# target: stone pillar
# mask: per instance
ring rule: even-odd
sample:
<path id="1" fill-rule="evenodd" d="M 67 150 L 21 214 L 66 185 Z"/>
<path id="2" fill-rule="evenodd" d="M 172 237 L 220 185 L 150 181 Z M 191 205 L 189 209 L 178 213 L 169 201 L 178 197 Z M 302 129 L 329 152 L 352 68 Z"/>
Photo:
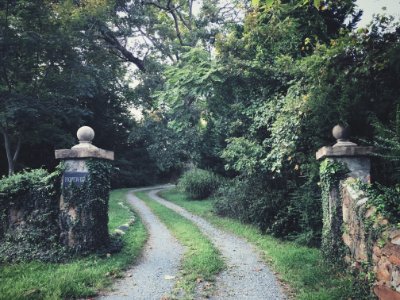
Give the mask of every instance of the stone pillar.
<path id="1" fill-rule="evenodd" d="M 93 129 L 87 126 L 82 126 L 77 132 L 79 144 L 74 146 L 70 149 L 55 150 L 55 158 L 63 161 L 64 171 L 61 184 L 62 190 L 59 204 L 60 208 L 59 218 L 61 230 L 60 240 L 65 245 L 77 252 L 84 252 L 91 251 L 108 246 L 109 239 L 108 230 L 108 201 L 110 185 L 110 176 L 111 166 L 110 161 L 114 160 L 114 152 L 98 148 L 92 144 L 94 133 Z"/>
<path id="2" fill-rule="evenodd" d="M 337 143 L 332 146 L 326 146 L 319 149 L 316 154 L 316 159 L 321 161 L 327 158 L 340 162 L 346 165 L 350 172 L 349 171 L 348 177 L 359 179 L 365 182 L 370 182 L 370 167 L 371 169 L 370 157 L 372 153 L 373 147 L 358 146 L 357 144 L 349 141 L 349 130 L 339 125 L 336 125 L 332 131 L 333 136 L 337 139 Z"/>
<path id="3" fill-rule="evenodd" d="M 330 174 L 331 171 L 321 170 L 321 179 L 323 214 L 323 227 L 321 247 L 325 258 L 335 263 L 341 263 L 341 259 L 344 254 L 342 249 L 343 241 L 343 234 L 342 229 L 343 219 L 347 215 L 342 213 L 348 209 L 342 199 L 340 178 L 337 177 L 344 174 Z M 316 154 L 317 160 L 325 160 L 327 159 L 341 163 L 346 166 L 349 172 L 344 176 L 362 180 L 365 182 L 370 182 L 370 157 L 374 148 L 359 146 L 349 141 L 349 134 L 347 129 L 337 124 L 333 129 L 333 136 L 337 139 L 337 143 L 330 147 L 324 147 L 318 150 Z"/>

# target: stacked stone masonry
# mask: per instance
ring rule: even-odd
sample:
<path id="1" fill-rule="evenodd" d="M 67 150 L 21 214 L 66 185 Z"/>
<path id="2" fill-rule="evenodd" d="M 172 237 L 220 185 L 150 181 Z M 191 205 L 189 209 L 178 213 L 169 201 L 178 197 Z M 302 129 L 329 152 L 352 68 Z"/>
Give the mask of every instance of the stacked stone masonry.
<path id="1" fill-rule="evenodd" d="M 375 279 L 373 291 L 380 300 L 400 300 L 400 231 L 395 225 L 389 224 L 388 220 L 376 213 L 376 208 L 367 206 L 368 200 L 362 192 L 357 189 L 351 180 L 347 180 L 342 186 L 343 230 L 343 241 L 347 248 L 346 261 L 354 268 L 361 269 L 366 266 L 370 266 L 367 271 L 373 272 Z M 370 238 L 373 229 L 379 229 L 379 237 Z"/>

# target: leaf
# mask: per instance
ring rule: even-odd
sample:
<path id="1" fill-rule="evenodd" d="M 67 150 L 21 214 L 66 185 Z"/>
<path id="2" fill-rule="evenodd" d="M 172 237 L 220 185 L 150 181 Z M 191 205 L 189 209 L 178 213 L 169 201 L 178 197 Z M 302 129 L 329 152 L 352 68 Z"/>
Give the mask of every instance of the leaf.
<path id="1" fill-rule="evenodd" d="M 254 7 L 258 7 L 259 6 L 259 2 L 261 1 L 257 0 L 252 0 L 252 6 Z"/>
<path id="2" fill-rule="evenodd" d="M 274 1 L 275 0 L 265 0 L 265 3 L 267 7 L 271 7 L 273 5 Z"/>

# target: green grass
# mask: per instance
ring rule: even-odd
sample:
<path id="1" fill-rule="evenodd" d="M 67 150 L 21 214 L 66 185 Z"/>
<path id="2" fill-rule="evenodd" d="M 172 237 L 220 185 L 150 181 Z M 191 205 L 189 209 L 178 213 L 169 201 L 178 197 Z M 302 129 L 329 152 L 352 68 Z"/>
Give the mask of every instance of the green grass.
<path id="1" fill-rule="evenodd" d="M 123 249 L 119 254 L 112 255 L 108 258 L 100 258 L 97 256 L 91 256 L 80 259 L 76 259 L 68 263 L 62 264 L 34 262 L 15 264 L 11 264 L 0 266 L 0 299 L 8 300 L 29 299 L 58 299 L 93 296 L 99 290 L 104 288 L 111 283 L 114 278 L 120 275 L 122 270 L 132 263 L 140 253 L 143 246 L 147 238 L 147 233 L 141 221 L 136 216 L 136 221 L 123 237 L 124 243 Z M 111 232 L 117 227 L 128 222 L 132 218 L 133 214 L 127 207 L 125 196 L 128 190 L 114 190 L 110 194 L 109 227 Z"/>
<path id="2" fill-rule="evenodd" d="M 146 192 L 137 192 L 136 194 L 140 199 L 144 200 L 149 207 L 154 212 L 173 234 L 187 249 L 182 260 L 181 271 L 182 277 L 178 282 L 176 288 L 177 292 L 184 291 L 186 299 L 192 299 L 194 294 L 197 280 L 213 281 L 216 274 L 223 269 L 225 265 L 220 253 L 213 245 L 200 231 L 197 226 L 190 221 L 168 208 L 152 200 Z"/>
<path id="3" fill-rule="evenodd" d="M 351 278 L 331 269 L 322 259 L 321 253 L 318 249 L 301 246 L 294 243 L 282 241 L 267 235 L 261 234 L 259 230 L 253 226 L 244 224 L 232 219 L 219 217 L 212 212 L 212 204 L 213 200 L 209 199 L 201 201 L 196 201 L 188 200 L 186 196 L 175 189 L 160 192 L 162 197 L 183 207 L 189 211 L 205 218 L 218 227 L 224 229 L 244 238 L 256 246 L 265 254 L 265 258 L 269 265 L 279 274 L 279 278 L 290 286 L 290 289 L 296 299 L 319 300 L 332 299 L 347 299 L 351 297 L 352 289 L 352 283 Z"/>

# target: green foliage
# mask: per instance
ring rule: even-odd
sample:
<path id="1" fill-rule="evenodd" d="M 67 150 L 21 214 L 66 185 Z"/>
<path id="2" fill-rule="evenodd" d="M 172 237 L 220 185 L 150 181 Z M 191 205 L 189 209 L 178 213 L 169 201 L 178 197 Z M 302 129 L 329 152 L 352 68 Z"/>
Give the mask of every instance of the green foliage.
<path id="1" fill-rule="evenodd" d="M 178 184 L 181 190 L 185 192 L 191 199 L 198 200 L 204 199 L 208 197 L 214 193 L 218 188 L 221 183 L 221 178 L 209 171 L 204 170 L 200 169 L 191 169 L 183 174 L 180 178 Z"/>
<path id="2" fill-rule="evenodd" d="M 108 161 L 96 159 L 91 159 L 86 161 L 89 173 L 85 181 L 80 187 L 73 184 L 63 187 L 62 195 L 63 197 L 63 208 L 64 214 L 62 211 L 60 218 L 62 234 L 60 239 L 65 243 L 70 231 L 73 231 L 73 238 L 76 245 L 72 250 L 78 253 L 83 253 L 93 251 L 110 251 L 110 243 L 107 225 L 108 223 L 108 203 L 110 187 L 110 181 L 112 165 Z M 79 218 L 73 219 L 64 211 L 74 210 L 76 214 Z"/>
<path id="3" fill-rule="evenodd" d="M 389 125 L 385 125 L 383 122 L 376 118 L 372 118 L 372 124 L 374 128 L 374 138 L 372 142 L 377 160 L 374 164 L 379 164 L 374 170 L 381 168 L 385 170 L 378 170 L 377 176 L 382 180 L 384 184 L 391 185 L 400 183 L 400 105 L 398 104 L 396 108 L 396 112 L 394 120 L 391 121 Z"/>
<path id="4" fill-rule="evenodd" d="M 226 216 L 239 219 L 242 222 L 254 224 L 263 232 L 267 231 L 279 236 L 285 235 L 281 232 L 286 230 L 290 225 L 285 223 L 284 219 L 282 220 L 287 202 L 285 193 L 282 189 L 276 188 L 272 188 L 270 184 L 265 184 L 266 178 L 252 177 L 253 178 L 240 180 L 238 179 L 228 182 L 219 189 L 214 206 L 216 213 L 222 216 Z"/>
<path id="5" fill-rule="evenodd" d="M 59 243 L 58 211 L 59 193 L 57 188 L 62 170 L 61 166 L 56 171 L 50 174 L 46 170 L 40 169 L 26 171 L 4 178 L 0 182 L 0 214 L 1 218 L 0 229 L 0 261 L 27 261 L 31 260 L 54 261 L 61 261 L 66 259 L 68 255 L 67 251 Z"/>
<path id="6" fill-rule="evenodd" d="M 396 224 L 400 223 L 400 186 L 398 185 L 391 187 L 387 187 L 382 185 L 378 183 L 372 185 L 368 184 L 361 184 L 360 182 L 361 188 L 365 192 L 368 199 L 368 205 L 376 208 L 376 213 L 380 214 L 384 218 L 388 219 L 391 224 Z"/>
<path id="7" fill-rule="evenodd" d="M 225 160 L 226 164 L 225 166 L 226 170 L 233 170 L 239 172 L 243 174 L 252 175 L 260 169 L 259 162 L 262 154 L 264 154 L 264 149 L 254 141 L 249 140 L 243 137 L 236 137 L 227 139 L 227 146 L 223 151 L 221 157 Z"/>
<path id="8" fill-rule="evenodd" d="M 344 179 L 348 171 L 347 167 L 341 163 L 326 158 L 321 164 L 320 168 L 320 172 L 322 196 L 323 221 L 322 240 L 321 246 L 322 252 L 326 260 L 337 265 L 343 265 L 344 261 L 344 246 L 342 240 L 342 211 L 340 187 L 340 180 Z"/>
<path id="9" fill-rule="evenodd" d="M 26 167 L 35 168 L 45 167 L 51 169 L 55 167 L 54 156 L 54 149 L 72 147 L 76 131 L 83 122 L 96 130 L 96 145 L 105 149 L 122 148 L 126 151 L 127 132 L 131 129 L 132 124 L 129 109 L 133 100 L 130 94 L 131 89 L 125 79 L 126 68 L 121 61 L 110 53 L 104 46 L 104 41 L 98 39 L 98 34 L 93 32 L 95 15 L 110 13 L 107 1 L 87 1 L 84 5 L 75 1 L 19 1 L 1 1 L 0 6 L 0 34 L 2 38 L 2 53 L 0 63 L 3 71 L 0 77 L 0 131 L 5 147 L 0 151 L 3 158 L 7 157 L 7 161 L 3 160 L 0 165 L 0 173 L 4 175 L 7 162 L 11 171 L 18 171 Z"/>

